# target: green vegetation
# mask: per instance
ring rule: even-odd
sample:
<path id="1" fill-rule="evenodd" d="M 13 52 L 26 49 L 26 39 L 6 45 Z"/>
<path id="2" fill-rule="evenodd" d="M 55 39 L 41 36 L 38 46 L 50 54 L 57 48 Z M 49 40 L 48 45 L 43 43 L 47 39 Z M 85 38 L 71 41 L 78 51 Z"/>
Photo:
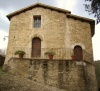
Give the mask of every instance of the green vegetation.
<path id="1" fill-rule="evenodd" d="M 1 66 L 0 69 L 0 74 L 1 76 L 3 72 Z"/>
<path id="2" fill-rule="evenodd" d="M 99 88 L 100 86 L 100 61 L 95 61 L 94 64 L 95 62 L 94 66 L 95 64 L 95 69 L 97 81 Z"/>
<path id="3" fill-rule="evenodd" d="M 98 24 L 100 21 L 100 0 L 85 0 L 87 3 L 85 4 L 85 8 L 88 13 L 89 11 L 89 14 L 94 14 L 94 17 L 96 17 L 96 23 Z M 89 1 L 91 3 L 88 3 Z"/>
<path id="4" fill-rule="evenodd" d="M 17 50 L 17 52 L 16 50 L 14 54 L 16 55 L 19 54 L 25 55 L 26 53 L 25 52 L 21 50 Z"/>
<path id="5" fill-rule="evenodd" d="M 45 55 L 55 55 L 55 53 L 52 49 L 50 50 L 45 52 Z"/>

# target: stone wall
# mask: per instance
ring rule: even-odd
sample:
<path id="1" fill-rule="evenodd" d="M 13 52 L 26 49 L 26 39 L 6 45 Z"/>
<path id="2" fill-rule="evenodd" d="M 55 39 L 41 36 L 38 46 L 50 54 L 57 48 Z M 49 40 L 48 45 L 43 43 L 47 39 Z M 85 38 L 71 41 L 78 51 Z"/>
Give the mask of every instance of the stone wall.
<path id="1" fill-rule="evenodd" d="M 80 21 L 80 20 L 69 18 L 68 21 L 68 26 L 70 26 L 69 29 L 70 34 L 69 38 L 70 40 L 70 44 L 73 50 L 74 46 L 79 45 L 81 46 L 84 51 L 83 52 L 83 60 L 90 61 L 88 62 L 93 62 L 93 57 L 92 44 L 91 35 L 90 24 L 89 23 Z"/>
<path id="2" fill-rule="evenodd" d="M 66 59 L 70 59 L 71 56 L 73 52 L 73 49 L 75 45 L 79 45 L 82 46 L 83 50 L 85 51 L 83 54 L 83 59 L 87 61 L 92 62 L 93 60 L 92 48 L 91 35 L 90 24 L 87 22 L 83 22 L 83 21 L 71 18 L 68 18 L 66 14 L 59 12 L 44 8 L 40 7 L 37 7 L 30 10 L 24 12 L 12 17 L 10 21 L 10 27 L 9 36 L 8 47 L 7 51 L 6 62 L 4 63 L 7 63 L 10 58 L 14 55 L 15 50 L 19 49 L 23 50 L 28 54 L 24 57 L 29 58 L 31 57 L 32 42 L 32 38 L 37 37 L 38 37 L 42 40 L 41 44 L 41 48 L 64 48 L 68 49 L 66 52 Z M 36 15 L 41 15 L 41 28 L 33 28 L 33 16 Z"/>
<path id="3" fill-rule="evenodd" d="M 47 85 L 53 87 L 57 87 L 57 88 L 66 90 L 71 91 L 97 91 L 96 84 L 96 79 L 95 75 L 94 71 L 95 72 L 93 64 L 92 64 L 85 62 L 81 62 L 65 60 L 55 60 L 39 59 L 33 59 L 35 60 L 29 59 L 22 59 L 14 58 L 9 61 L 9 65 L 11 68 L 9 71 L 14 74 L 23 77 L 30 79 L 33 81 L 34 81 L 43 85 Z"/>

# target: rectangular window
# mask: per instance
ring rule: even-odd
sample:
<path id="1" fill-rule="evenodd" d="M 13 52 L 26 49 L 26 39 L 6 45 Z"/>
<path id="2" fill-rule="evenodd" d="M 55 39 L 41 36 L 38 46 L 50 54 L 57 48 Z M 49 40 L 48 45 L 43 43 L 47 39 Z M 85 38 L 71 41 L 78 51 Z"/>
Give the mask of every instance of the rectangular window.
<path id="1" fill-rule="evenodd" d="M 41 16 L 34 16 L 34 28 L 40 28 L 41 26 Z"/>

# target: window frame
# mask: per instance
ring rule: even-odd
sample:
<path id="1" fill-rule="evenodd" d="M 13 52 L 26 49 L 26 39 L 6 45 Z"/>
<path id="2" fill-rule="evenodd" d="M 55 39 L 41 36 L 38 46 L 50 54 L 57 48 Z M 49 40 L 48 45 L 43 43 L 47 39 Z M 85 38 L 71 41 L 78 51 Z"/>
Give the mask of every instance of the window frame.
<path id="1" fill-rule="evenodd" d="M 33 16 L 33 23 L 34 21 L 33 26 L 35 28 L 41 28 L 41 15 L 35 15 L 37 16 Z"/>

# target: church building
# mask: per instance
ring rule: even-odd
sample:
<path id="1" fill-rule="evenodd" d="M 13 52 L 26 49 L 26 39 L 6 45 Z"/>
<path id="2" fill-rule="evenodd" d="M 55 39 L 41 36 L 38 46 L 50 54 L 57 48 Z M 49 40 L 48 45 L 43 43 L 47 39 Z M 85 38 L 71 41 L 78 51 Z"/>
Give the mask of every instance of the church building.
<path id="1" fill-rule="evenodd" d="M 95 32 L 95 22 L 94 20 L 79 16 L 71 14 L 71 12 L 67 10 L 39 3 L 36 3 L 36 4 L 26 7 L 7 15 L 7 17 L 10 21 L 9 38 L 7 52 L 5 63 L 5 64 L 9 64 L 14 71 L 16 71 L 20 58 L 18 58 L 18 55 L 14 55 L 17 50 L 20 50 L 25 52 L 24 58 L 22 59 L 21 63 L 30 61 L 31 62 L 31 66 L 29 69 L 28 67 L 30 64 L 25 65 L 27 66 L 22 66 L 22 70 L 23 69 L 31 70 L 33 73 L 37 70 L 38 70 L 36 74 L 34 75 L 31 74 L 33 79 L 38 82 L 42 84 L 47 85 L 61 89 L 65 89 L 67 91 L 97 91 L 96 81 L 94 65 L 93 64 L 93 55 L 92 42 L 92 38 Z M 48 59 L 47 55 L 44 54 L 47 52 L 52 52 L 55 54 L 53 58 L 54 59 Z M 28 76 L 29 72 L 26 72 L 24 76 Z M 32 66 L 33 68 L 34 71 L 32 71 Z M 74 56 L 74 59 L 71 57 Z M 44 67 L 40 66 L 43 65 Z"/>

